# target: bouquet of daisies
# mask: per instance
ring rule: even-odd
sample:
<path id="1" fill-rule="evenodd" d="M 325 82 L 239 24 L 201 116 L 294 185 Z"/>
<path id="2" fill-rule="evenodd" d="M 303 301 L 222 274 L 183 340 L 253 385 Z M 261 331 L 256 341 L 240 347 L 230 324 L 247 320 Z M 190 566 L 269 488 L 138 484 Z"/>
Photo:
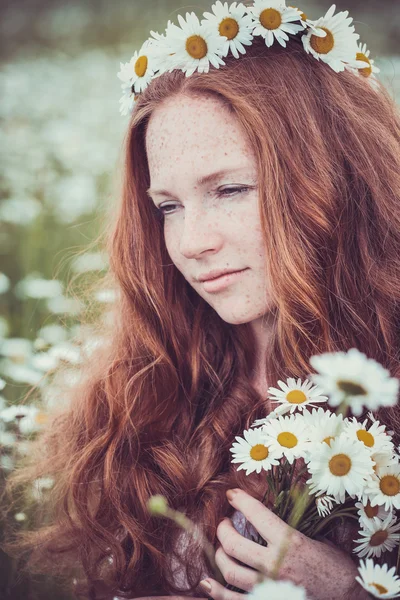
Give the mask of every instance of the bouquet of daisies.
<path id="1" fill-rule="evenodd" d="M 309 537 L 315 538 L 328 534 L 329 530 L 345 517 L 359 521 L 359 533 L 352 551 L 367 562 L 361 561 L 359 582 L 373 595 L 379 597 L 383 588 L 392 594 L 400 594 L 400 582 L 391 570 L 372 563 L 370 559 L 391 551 L 400 544 L 400 525 L 396 514 L 400 506 L 400 461 L 398 449 L 394 445 L 391 432 L 375 418 L 373 412 L 384 406 L 394 406 L 398 401 L 399 381 L 378 363 L 353 348 L 347 352 L 328 353 L 311 357 L 310 363 L 317 372 L 303 382 L 292 378 L 278 382 L 280 389 L 272 387 L 267 391 L 275 409 L 267 416 L 258 420 L 236 440 L 231 449 L 233 456 L 232 461 L 248 474 L 266 472 L 266 493 L 263 500 L 280 518 Z M 362 421 L 357 420 L 364 411 L 370 411 Z M 259 536 L 256 541 L 265 546 L 265 541 Z M 362 578 L 366 572 L 368 581 Z M 336 410 L 327 410 L 328 405 Z"/>

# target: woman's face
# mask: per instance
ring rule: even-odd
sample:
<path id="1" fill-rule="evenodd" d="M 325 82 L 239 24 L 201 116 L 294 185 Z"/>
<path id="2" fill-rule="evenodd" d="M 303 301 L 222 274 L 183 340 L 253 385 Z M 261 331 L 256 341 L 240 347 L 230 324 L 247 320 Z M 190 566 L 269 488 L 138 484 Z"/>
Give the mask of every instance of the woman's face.
<path id="1" fill-rule="evenodd" d="M 266 314 L 272 308 L 265 271 L 265 254 L 259 215 L 256 163 L 244 133 L 236 119 L 219 100 L 208 96 L 190 98 L 180 96 L 166 101 L 153 112 L 148 125 L 146 144 L 151 183 L 149 194 L 157 208 L 164 207 L 164 231 L 166 247 L 173 263 L 199 295 L 206 300 L 224 321 L 235 325 L 253 321 Z M 207 290 L 207 285 L 197 279 L 211 270 L 246 270 L 239 275 L 233 276 L 229 284 L 217 291 Z M 219 171 L 227 171 L 213 178 L 208 177 Z"/>

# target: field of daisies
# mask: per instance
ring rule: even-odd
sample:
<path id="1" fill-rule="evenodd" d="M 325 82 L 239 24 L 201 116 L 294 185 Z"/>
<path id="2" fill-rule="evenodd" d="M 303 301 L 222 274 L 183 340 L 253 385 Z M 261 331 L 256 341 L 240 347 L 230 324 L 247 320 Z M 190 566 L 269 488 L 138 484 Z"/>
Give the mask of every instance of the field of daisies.
<path id="1" fill-rule="evenodd" d="M 20 53 L 11 37 L 17 39 L 22 17 L 15 14 L 2 21 L 2 33 L 11 31 L 7 58 L 0 63 L 0 159 L 2 167 L 0 179 L 0 489 L 18 459 L 29 451 L 29 440 L 45 425 L 48 410 L 63 403 L 63 390 L 78 379 L 82 356 L 102 341 L 99 334 L 80 322 L 88 301 L 79 296 L 79 290 L 85 288 L 107 270 L 107 257 L 92 244 L 102 227 L 109 203 L 113 202 L 114 180 L 127 120 L 119 115 L 120 82 L 116 76 L 121 61 L 126 62 L 149 34 L 137 30 L 129 45 L 127 32 L 118 40 L 118 20 L 112 20 L 112 34 L 106 39 L 103 19 L 101 27 L 93 15 L 77 5 L 68 10 L 42 13 L 47 17 L 35 24 L 35 43 L 31 52 L 27 44 Z M 32 580 L 15 572 L 14 561 L 0 552 L 0 597 L 6 599 L 33 598 L 62 600 L 67 598 L 51 579 Z M 374 60 L 381 70 L 380 79 L 387 83 L 393 95 L 400 101 L 400 56 L 388 54 Z M 30 527 L 30 508 L 40 501 L 53 484 L 50 478 L 36 480 L 32 488 L 29 503 L 18 508 L 12 516 L 19 527 Z M 89 300 L 92 308 L 110 306 L 114 298 L 113 289 L 101 289 Z M 180 5 L 157 6 L 157 25 L 165 22 Z M 46 374 L 61 364 L 67 366 L 61 380 L 55 381 Z M 74 27 L 80 44 L 69 51 L 65 38 L 73 39 Z M 120 23 L 129 17 L 127 4 L 121 3 Z M 26 395 L 31 385 L 36 385 L 37 392 L 28 399 Z M 154 27 L 148 14 L 148 31 Z M 91 30 L 91 17 L 98 29 Z"/>

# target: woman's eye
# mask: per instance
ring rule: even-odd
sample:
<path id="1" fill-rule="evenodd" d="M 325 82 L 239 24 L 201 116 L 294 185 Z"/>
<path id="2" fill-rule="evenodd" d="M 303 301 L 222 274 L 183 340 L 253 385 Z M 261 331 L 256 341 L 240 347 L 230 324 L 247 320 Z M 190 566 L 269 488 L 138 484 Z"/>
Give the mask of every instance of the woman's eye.
<path id="1" fill-rule="evenodd" d="M 225 196 L 230 196 L 236 193 L 242 193 L 249 190 L 251 186 L 245 186 L 243 187 L 238 187 L 226 188 L 221 190 L 217 190 L 216 193 L 218 197 Z M 178 205 L 172 203 L 171 204 L 160 206 L 157 210 L 160 214 L 165 215 L 171 214 L 174 210 L 167 210 L 172 209 Z"/>

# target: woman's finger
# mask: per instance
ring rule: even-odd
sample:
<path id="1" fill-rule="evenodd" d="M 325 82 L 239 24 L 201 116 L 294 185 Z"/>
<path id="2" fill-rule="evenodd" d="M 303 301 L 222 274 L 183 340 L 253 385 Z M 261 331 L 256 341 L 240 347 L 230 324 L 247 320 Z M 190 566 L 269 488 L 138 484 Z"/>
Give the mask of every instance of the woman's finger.
<path id="1" fill-rule="evenodd" d="M 220 583 L 210 578 L 208 578 L 199 583 L 201 587 L 209 596 L 215 600 L 243 600 L 243 594 L 238 593 L 227 589 L 223 587 Z M 207 583 L 210 588 L 208 590 Z"/>
<path id="2" fill-rule="evenodd" d="M 265 541 L 274 544 L 279 543 L 286 534 L 288 530 L 289 526 L 269 509 L 259 501 L 239 488 L 227 491 L 227 497 L 231 505 L 242 513 L 245 517 L 254 527 Z"/>
<path id="3" fill-rule="evenodd" d="M 257 572 L 240 565 L 232 558 L 226 554 L 222 546 L 216 550 L 215 558 L 217 565 L 220 569 L 226 582 L 244 591 L 250 591 L 258 581 Z"/>
<path id="4" fill-rule="evenodd" d="M 270 558 L 270 549 L 246 538 L 237 532 L 229 518 L 224 518 L 219 524 L 217 530 L 217 536 L 226 554 L 235 559 L 243 563 L 247 566 L 262 572 L 266 572 Z"/>

